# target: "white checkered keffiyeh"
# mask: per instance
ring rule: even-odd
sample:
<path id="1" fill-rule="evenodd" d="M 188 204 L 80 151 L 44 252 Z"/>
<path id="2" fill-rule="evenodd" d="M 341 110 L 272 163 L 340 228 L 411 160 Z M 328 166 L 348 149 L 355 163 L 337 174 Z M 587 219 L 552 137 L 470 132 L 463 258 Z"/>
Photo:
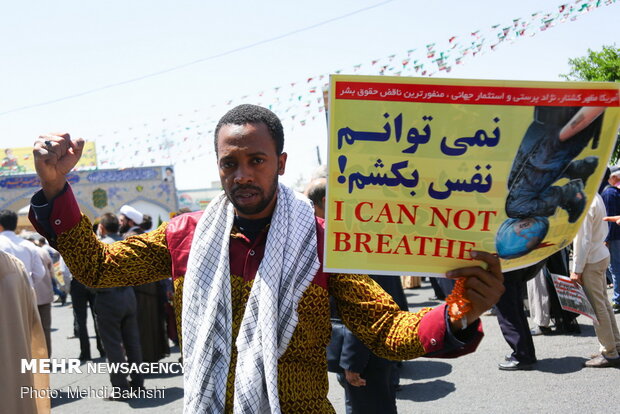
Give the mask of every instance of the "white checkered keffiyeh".
<path id="1" fill-rule="evenodd" d="M 265 253 L 258 270 L 248 300 L 236 343 L 238 354 L 235 376 L 234 413 L 280 413 L 278 392 L 278 359 L 284 354 L 298 321 L 297 308 L 300 299 L 320 267 L 317 255 L 316 224 L 313 209 L 309 201 L 280 183 L 277 195 L 277 202 L 267 237 Z M 232 320 L 229 245 L 234 216 L 233 206 L 223 192 L 208 205 L 196 228 L 188 261 L 187 273 L 184 280 L 182 319 L 185 370 L 184 377 L 184 413 L 224 413 L 227 380 L 232 346 Z"/>

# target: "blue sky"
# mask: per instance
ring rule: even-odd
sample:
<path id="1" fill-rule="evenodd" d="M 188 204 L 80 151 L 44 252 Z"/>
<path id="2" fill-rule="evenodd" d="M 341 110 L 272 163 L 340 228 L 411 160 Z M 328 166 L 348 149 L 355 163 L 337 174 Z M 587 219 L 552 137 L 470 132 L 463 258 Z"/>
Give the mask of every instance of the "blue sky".
<path id="1" fill-rule="evenodd" d="M 332 2 L 250 1 L 209 2 L 203 1 L 110 1 L 94 3 L 70 0 L 60 0 L 55 2 L 31 1 L 12 2 L 4 7 L 0 20 L 0 147 L 29 146 L 38 135 L 50 131 L 66 131 L 85 138 L 105 141 L 114 130 L 123 130 L 184 114 L 217 118 L 222 115 L 219 105 L 230 99 L 240 100 L 243 95 L 255 96 L 260 91 L 342 69 L 346 72 L 355 65 L 437 42 L 445 42 L 452 36 L 464 37 L 473 31 L 508 24 L 516 17 L 525 18 L 538 11 L 552 11 L 563 2 L 554 0 L 507 2 L 481 0 L 468 2 L 446 1 L 369 0 Z M 568 58 L 586 55 L 587 48 L 598 49 L 605 44 L 620 44 L 620 5 L 616 3 L 582 15 L 575 21 L 560 24 L 536 35 L 501 44 L 496 50 L 469 60 L 441 77 L 541 80 L 560 80 L 558 74 L 568 72 Z M 176 163 L 177 184 L 181 188 L 200 188 L 217 179 L 211 145 L 212 138 L 208 135 L 204 147 L 182 149 L 197 154 L 193 162 L 169 153 L 170 160 Z M 290 160 L 307 160 L 307 152 L 318 145 L 324 158 L 326 145 L 325 121 L 319 119 L 287 132 L 286 147 Z M 133 79 L 203 59 L 200 63 L 78 97 L 28 109 L 16 110 Z M 284 182 L 303 179 L 315 167 L 309 162 L 290 165 Z M 235 52 L 227 52 L 292 32 L 292 34 Z M 130 163 L 132 154 L 120 151 L 113 155 Z"/>

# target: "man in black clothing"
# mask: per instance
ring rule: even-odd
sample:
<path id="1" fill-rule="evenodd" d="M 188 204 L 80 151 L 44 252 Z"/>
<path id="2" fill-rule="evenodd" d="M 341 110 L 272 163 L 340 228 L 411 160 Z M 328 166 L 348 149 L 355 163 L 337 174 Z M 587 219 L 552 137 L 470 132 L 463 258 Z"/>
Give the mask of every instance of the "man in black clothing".
<path id="1" fill-rule="evenodd" d="M 128 363 L 140 364 L 142 360 L 142 355 L 137 316 L 136 298 L 132 287 L 117 287 L 113 288 L 97 288 L 96 313 L 101 337 L 109 363 Z M 102 241 L 110 244 L 123 239 L 119 232 L 119 220 L 113 213 L 106 213 L 100 219 L 98 233 Z M 143 375 L 138 372 L 130 373 L 131 383 L 127 379 L 127 375 L 119 372 L 110 372 L 110 379 L 112 386 L 122 391 L 119 395 L 125 395 L 124 391 L 134 388 L 142 388 L 144 383 Z M 124 399 L 119 397 L 110 397 L 110 399 Z"/>

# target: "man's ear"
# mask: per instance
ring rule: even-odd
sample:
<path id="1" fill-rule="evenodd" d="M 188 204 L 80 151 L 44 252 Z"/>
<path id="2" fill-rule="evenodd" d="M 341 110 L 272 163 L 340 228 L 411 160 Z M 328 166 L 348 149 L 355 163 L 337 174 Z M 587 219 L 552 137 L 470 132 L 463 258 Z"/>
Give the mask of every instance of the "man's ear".
<path id="1" fill-rule="evenodd" d="M 285 167 L 287 159 L 287 154 L 288 153 L 284 152 L 278 156 L 278 175 L 283 175 L 285 171 Z"/>

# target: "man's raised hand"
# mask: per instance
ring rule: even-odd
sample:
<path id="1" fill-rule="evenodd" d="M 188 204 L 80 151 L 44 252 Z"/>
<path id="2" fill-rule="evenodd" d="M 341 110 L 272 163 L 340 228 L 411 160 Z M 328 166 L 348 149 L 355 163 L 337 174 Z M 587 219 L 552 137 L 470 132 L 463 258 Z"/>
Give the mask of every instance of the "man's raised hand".
<path id="1" fill-rule="evenodd" d="M 66 176 L 75 166 L 81 157 L 84 146 L 84 141 L 81 137 L 73 141 L 68 133 L 51 133 L 38 137 L 34 144 L 33 153 L 36 171 L 40 179 L 43 191 L 47 200 L 51 200 L 62 191 L 66 182 Z"/>

